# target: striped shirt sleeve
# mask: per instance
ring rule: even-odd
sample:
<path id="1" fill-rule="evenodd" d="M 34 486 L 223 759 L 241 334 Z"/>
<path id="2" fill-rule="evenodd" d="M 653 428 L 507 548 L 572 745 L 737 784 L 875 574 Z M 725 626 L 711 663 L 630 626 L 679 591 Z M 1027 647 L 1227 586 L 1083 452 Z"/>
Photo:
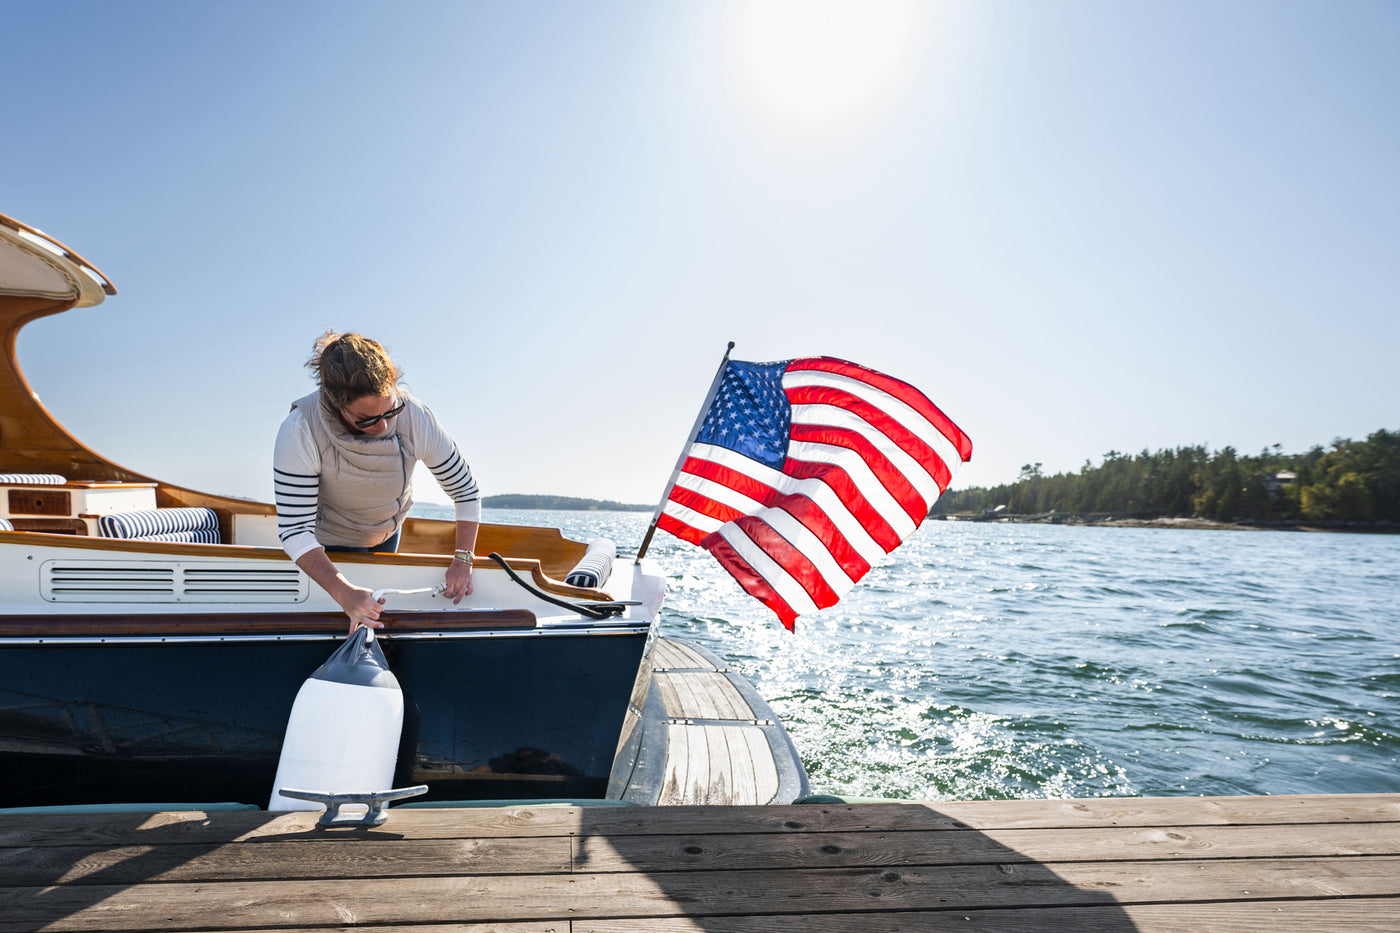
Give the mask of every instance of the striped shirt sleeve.
<path id="1" fill-rule="evenodd" d="M 427 407 L 419 403 L 414 410 L 415 441 L 419 459 L 427 465 L 443 490 L 455 503 L 455 520 L 479 522 L 481 518 L 480 493 L 469 466 L 452 440 Z"/>
<path id="2" fill-rule="evenodd" d="M 279 430 L 274 448 L 273 463 L 274 497 L 278 520 L 278 533 L 284 549 L 294 562 L 304 554 L 321 546 L 314 533 L 318 508 L 320 468 L 320 455 L 304 417 L 299 410 L 293 410 Z"/>

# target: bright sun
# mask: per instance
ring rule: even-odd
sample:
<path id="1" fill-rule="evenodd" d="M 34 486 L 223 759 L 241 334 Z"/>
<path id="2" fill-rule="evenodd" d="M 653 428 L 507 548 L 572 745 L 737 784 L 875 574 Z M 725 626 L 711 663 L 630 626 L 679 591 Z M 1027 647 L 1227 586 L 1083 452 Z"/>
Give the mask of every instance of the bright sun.
<path id="1" fill-rule="evenodd" d="M 743 0 L 731 6 L 727 32 L 727 71 L 730 84 L 743 108 L 761 126 L 779 131 L 782 135 L 812 142 L 836 141 L 857 134 L 887 115 L 897 105 L 919 63 L 929 5 L 921 0 Z"/>

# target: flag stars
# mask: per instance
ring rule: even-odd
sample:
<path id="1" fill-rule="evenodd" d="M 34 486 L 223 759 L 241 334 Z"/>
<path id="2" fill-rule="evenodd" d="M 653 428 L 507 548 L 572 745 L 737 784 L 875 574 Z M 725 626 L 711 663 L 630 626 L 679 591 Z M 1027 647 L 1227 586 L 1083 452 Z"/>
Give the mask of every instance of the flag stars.
<path id="1" fill-rule="evenodd" d="M 782 386 L 782 376 L 788 363 L 751 363 L 732 361 L 727 364 L 719 388 L 696 441 L 724 447 L 775 468 L 780 467 L 785 459 L 791 419 L 789 404 Z"/>

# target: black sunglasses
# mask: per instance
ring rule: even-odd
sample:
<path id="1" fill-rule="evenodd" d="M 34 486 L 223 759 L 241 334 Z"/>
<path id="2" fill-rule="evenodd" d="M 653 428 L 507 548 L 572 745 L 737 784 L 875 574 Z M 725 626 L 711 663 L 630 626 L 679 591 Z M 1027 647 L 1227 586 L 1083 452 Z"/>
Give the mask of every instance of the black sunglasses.
<path id="1" fill-rule="evenodd" d="M 407 405 L 401 401 L 398 405 L 378 415 L 368 418 L 352 421 L 351 423 L 354 428 L 363 430 L 372 427 L 380 421 L 392 419 L 402 412 Z"/>

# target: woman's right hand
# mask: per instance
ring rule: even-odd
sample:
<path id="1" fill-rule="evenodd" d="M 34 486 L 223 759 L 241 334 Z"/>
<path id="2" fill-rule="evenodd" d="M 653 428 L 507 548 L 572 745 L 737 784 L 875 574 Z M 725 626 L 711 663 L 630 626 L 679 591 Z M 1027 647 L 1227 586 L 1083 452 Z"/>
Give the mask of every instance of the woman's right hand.
<path id="1" fill-rule="evenodd" d="M 352 584 L 341 574 L 330 560 L 323 548 L 319 547 L 306 552 L 296 559 L 297 566 L 321 587 L 342 609 L 350 620 L 349 634 L 353 634 L 361 624 L 373 628 L 382 628 L 384 624 L 380 620 L 380 609 L 384 601 L 374 599 L 372 591 Z"/>
<path id="2" fill-rule="evenodd" d="M 384 624 L 380 619 L 380 612 L 385 599 L 374 600 L 372 590 L 351 585 L 338 602 L 350 620 L 349 634 L 352 634 L 362 625 L 372 628 L 383 628 Z"/>

